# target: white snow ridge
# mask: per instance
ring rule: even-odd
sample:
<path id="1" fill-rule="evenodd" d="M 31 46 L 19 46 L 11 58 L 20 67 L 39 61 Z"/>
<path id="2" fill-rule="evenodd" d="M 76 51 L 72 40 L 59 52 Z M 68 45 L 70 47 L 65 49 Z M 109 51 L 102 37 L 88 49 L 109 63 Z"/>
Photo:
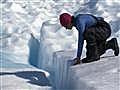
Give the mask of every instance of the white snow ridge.
<path id="1" fill-rule="evenodd" d="M 0 10 L 1 14 L 0 21 L 1 22 L 0 37 L 0 90 L 120 90 L 120 53 L 118 56 L 114 56 L 113 51 L 109 50 L 103 55 L 102 55 L 100 60 L 95 62 L 90 63 L 71 66 L 72 61 L 76 56 L 78 36 L 78 31 L 74 28 L 70 31 L 67 30 L 60 25 L 59 20 L 59 15 L 64 12 L 68 12 L 74 15 L 81 13 L 91 13 L 95 15 L 104 17 L 107 22 L 111 24 L 112 30 L 112 34 L 110 38 L 115 37 L 117 38 L 119 46 L 120 48 L 120 1 L 118 0 L 60 0 L 1 0 L 0 6 L 1 12 Z M 84 43 L 83 53 L 82 54 L 82 58 L 85 57 L 86 48 Z"/>

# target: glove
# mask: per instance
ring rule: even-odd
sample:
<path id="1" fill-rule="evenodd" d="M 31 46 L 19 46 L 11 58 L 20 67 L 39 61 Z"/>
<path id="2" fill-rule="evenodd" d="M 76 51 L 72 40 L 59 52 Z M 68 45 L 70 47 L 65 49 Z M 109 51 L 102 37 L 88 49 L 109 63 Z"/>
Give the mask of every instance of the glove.
<path id="1" fill-rule="evenodd" d="M 81 63 L 80 58 L 78 57 L 74 59 L 75 63 L 72 65 L 76 65 Z"/>

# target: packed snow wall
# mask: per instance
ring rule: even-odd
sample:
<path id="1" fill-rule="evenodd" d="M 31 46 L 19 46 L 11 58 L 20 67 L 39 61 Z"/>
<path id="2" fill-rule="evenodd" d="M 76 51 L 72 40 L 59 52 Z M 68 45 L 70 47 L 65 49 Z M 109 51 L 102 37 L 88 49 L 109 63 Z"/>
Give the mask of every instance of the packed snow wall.
<path id="1" fill-rule="evenodd" d="M 39 59 L 40 62 L 41 62 L 42 59 L 42 63 L 40 63 L 39 62 L 39 66 L 42 66 L 43 68 L 46 67 L 52 67 L 53 65 L 53 53 L 57 51 L 70 49 L 73 50 L 74 50 L 76 46 L 75 47 L 76 37 L 75 39 L 76 35 L 76 32 L 72 31 L 67 31 L 63 29 L 61 29 L 59 24 L 55 23 L 55 24 L 49 21 L 45 22 L 44 22 L 41 29 L 40 44 Z"/>
<path id="2" fill-rule="evenodd" d="M 19 59 L 19 61 L 15 61 L 13 62 L 25 63 L 30 64 L 36 67 L 45 69 L 49 71 L 54 71 L 58 70 L 54 68 L 54 53 L 55 53 L 60 50 L 67 50 L 71 49 L 74 50 L 73 54 L 76 54 L 77 42 L 77 32 L 74 27 L 73 31 L 68 31 L 64 29 L 66 28 L 61 27 L 59 23 L 59 15 L 63 12 L 68 12 L 72 14 L 76 15 L 80 13 L 91 13 L 97 16 L 103 16 L 107 22 L 108 21 L 111 24 L 112 28 L 112 37 L 116 37 L 119 38 L 120 24 L 120 1 L 114 0 L 111 1 L 107 0 L 95 0 L 97 1 L 91 0 L 62 0 L 33 0 L 29 1 L 25 0 L 2 0 L 1 7 L 2 11 L 1 9 L 2 16 L 0 20 L 1 24 L 2 22 L 0 37 L 0 43 L 1 41 L 0 48 L 1 46 L 3 52 L 9 52 L 13 55 L 17 55 Z M 31 35 L 29 34 L 32 33 L 34 37 L 30 39 Z M 29 39 L 31 43 L 28 44 Z M 58 80 L 58 78 L 55 79 Z M 119 39 L 117 40 L 120 41 Z"/>

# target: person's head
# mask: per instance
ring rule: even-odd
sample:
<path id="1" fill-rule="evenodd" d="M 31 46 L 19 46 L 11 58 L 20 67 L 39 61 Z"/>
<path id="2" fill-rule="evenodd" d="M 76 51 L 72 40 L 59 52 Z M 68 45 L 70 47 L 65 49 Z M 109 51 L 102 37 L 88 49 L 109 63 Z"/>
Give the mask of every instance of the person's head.
<path id="1" fill-rule="evenodd" d="M 72 20 L 72 16 L 71 15 L 67 13 L 63 13 L 62 15 L 61 13 L 59 20 L 60 18 L 60 24 L 67 29 L 72 29 L 73 25 Z"/>

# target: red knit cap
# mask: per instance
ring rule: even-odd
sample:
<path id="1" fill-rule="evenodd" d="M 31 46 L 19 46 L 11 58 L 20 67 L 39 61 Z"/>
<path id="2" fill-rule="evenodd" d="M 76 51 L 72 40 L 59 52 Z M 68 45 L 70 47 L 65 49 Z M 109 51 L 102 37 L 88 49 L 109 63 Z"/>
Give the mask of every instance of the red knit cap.
<path id="1" fill-rule="evenodd" d="M 67 13 L 64 13 L 60 15 L 60 21 L 61 25 L 65 27 L 70 23 L 71 23 L 72 17 L 71 15 Z"/>

